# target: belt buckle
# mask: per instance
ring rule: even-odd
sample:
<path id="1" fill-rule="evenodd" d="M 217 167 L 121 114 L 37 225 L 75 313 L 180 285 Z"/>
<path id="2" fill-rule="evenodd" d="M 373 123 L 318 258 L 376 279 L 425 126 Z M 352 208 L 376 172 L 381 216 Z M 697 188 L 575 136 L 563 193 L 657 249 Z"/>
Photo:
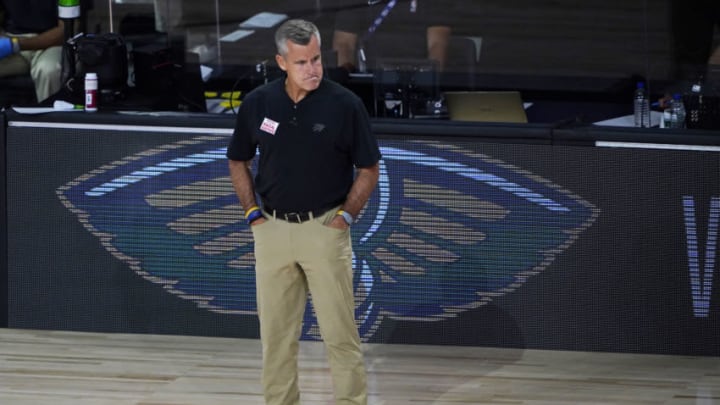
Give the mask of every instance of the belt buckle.
<path id="1" fill-rule="evenodd" d="M 301 215 L 301 213 L 295 212 L 285 213 L 284 216 L 285 220 L 289 222 L 293 222 L 302 223 L 303 221 Z"/>

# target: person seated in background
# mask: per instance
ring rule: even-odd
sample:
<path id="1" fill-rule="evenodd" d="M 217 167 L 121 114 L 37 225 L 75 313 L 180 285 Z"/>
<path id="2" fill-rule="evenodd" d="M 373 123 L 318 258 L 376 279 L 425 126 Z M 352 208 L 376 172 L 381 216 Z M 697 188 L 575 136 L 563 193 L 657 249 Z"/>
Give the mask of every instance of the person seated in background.
<path id="1" fill-rule="evenodd" d="M 424 58 L 436 61 L 438 70 L 442 70 L 446 61 L 451 31 L 449 22 L 443 17 L 447 14 L 444 9 L 446 2 L 431 0 L 366 0 L 354 6 L 349 6 L 337 13 L 332 46 L 337 55 L 337 65 L 351 71 L 373 69 L 378 57 L 395 58 Z M 365 60 L 358 60 L 359 49 L 363 49 Z"/>
<path id="2" fill-rule="evenodd" d="M 64 23 L 58 17 L 58 4 L 56 0 L 0 0 L 0 6 L 4 12 L 4 18 L 0 32 L 0 77 L 8 77 L 29 74 L 34 82 L 37 101 L 41 102 L 59 91 L 62 86 L 62 46 L 64 39 Z"/>
<path id="3" fill-rule="evenodd" d="M 708 64 L 720 63 L 720 48 L 716 49 L 713 55 L 713 45 L 715 29 L 720 29 L 720 1 L 714 0 L 671 0 L 670 22 L 673 41 L 673 52 L 675 65 L 674 80 L 692 83 L 704 80 L 707 74 Z"/>

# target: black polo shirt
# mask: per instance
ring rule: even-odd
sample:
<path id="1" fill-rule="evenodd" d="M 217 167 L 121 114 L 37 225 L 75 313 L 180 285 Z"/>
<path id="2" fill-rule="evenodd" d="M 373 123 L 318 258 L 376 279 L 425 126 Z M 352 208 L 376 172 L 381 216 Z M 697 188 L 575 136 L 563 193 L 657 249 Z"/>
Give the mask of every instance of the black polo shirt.
<path id="1" fill-rule="evenodd" d="M 14 34 L 21 34 L 34 33 L 38 34 L 51 29 L 58 25 L 58 0 L 0 0 L 0 8 L 5 9 L 5 16 L 4 29 L 8 32 Z"/>
<path id="2" fill-rule="evenodd" d="M 356 95 L 340 85 L 324 78 L 319 87 L 296 104 L 290 99 L 285 90 L 284 77 L 257 88 L 245 96 L 238 112 L 235 129 L 227 150 L 227 157 L 232 160 L 249 161 L 254 157 L 258 148 L 260 154 L 255 182 L 256 190 L 264 204 L 280 211 L 307 211 L 331 207 L 344 201 L 352 185 L 355 167 L 366 167 L 374 165 L 380 158 L 380 152 L 375 138 L 371 131 L 368 115 L 363 103 Z"/>

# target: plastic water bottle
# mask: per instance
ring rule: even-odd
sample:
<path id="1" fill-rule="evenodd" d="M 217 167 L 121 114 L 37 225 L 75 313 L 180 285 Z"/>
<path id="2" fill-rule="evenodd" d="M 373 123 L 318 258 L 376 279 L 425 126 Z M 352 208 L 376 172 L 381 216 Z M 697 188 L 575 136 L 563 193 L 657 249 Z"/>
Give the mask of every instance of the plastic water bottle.
<path id="1" fill-rule="evenodd" d="M 671 100 L 667 102 L 667 106 L 666 107 L 663 111 L 661 123 L 661 128 L 663 128 L 667 129 L 672 127 L 672 98 Z"/>
<path id="2" fill-rule="evenodd" d="M 357 71 L 361 73 L 363 73 L 367 72 L 367 63 L 366 54 L 364 48 L 365 47 L 360 46 L 357 52 Z"/>
<path id="3" fill-rule="evenodd" d="M 677 93 L 673 95 L 673 99 L 671 105 L 671 113 L 670 128 L 685 128 L 686 112 L 683 100 L 681 95 Z"/>
<path id="4" fill-rule="evenodd" d="M 644 82 L 638 82 L 634 95 L 634 123 L 635 127 L 650 127 L 650 117 L 649 100 L 647 91 Z"/>

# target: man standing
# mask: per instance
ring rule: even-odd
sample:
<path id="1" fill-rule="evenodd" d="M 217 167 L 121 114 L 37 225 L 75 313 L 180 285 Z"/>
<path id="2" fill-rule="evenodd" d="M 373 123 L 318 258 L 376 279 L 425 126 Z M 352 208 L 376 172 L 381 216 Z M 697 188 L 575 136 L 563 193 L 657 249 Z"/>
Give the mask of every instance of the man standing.
<path id="1" fill-rule="evenodd" d="M 320 50 L 321 40 L 318 28 L 312 23 L 301 20 L 289 20 L 280 26 L 275 35 L 277 51 L 276 60 L 286 76 L 253 90 L 244 99 L 239 110 L 233 135 L 227 150 L 231 179 L 253 233 L 255 246 L 257 303 L 263 352 L 263 386 L 266 403 L 273 405 L 299 404 L 297 360 L 299 340 L 308 291 L 311 295 L 321 334 L 326 345 L 337 404 L 367 404 L 365 369 L 354 314 L 351 237 L 349 228 L 368 200 L 378 180 L 380 151 L 370 128 L 368 115 L 361 100 L 347 89 L 324 78 Z M 257 174 L 254 180 L 249 166 L 258 149 L 260 153 Z M 257 205 L 256 192 L 260 197 L 262 209 Z"/>

